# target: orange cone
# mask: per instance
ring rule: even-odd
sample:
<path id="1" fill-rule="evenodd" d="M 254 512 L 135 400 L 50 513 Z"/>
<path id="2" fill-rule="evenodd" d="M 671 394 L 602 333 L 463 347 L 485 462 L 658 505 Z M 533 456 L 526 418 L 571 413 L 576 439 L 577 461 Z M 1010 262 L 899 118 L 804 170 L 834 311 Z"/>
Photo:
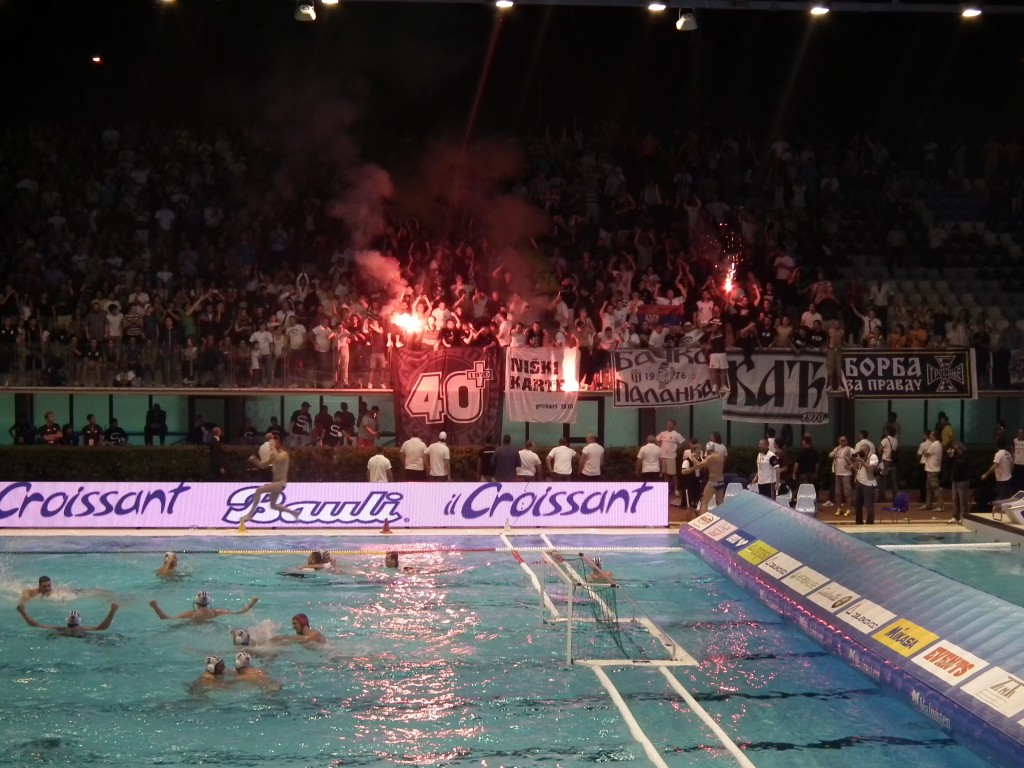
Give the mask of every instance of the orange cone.
<path id="1" fill-rule="evenodd" d="M 385 534 L 391 534 L 392 532 L 390 526 L 389 520 L 385 520 L 382 528 L 380 533 Z"/>

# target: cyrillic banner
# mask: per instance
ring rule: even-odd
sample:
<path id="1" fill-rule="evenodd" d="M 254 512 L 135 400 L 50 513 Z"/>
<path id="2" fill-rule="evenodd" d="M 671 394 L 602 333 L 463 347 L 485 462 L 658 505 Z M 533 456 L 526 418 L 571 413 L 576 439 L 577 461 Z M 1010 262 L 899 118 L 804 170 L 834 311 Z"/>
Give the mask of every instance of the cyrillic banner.
<path id="1" fill-rule="evenodd" d="M 732 353 L 728 355 L 730 392 L 723 404 L 723 418 L 741 421 L 761 422 L 823 424 L 829 422 L 829 401 L 827 389 L 826 358 L 820 353 L 773 352 L 754 353 L 748 356 Z"/>
<path id="2" fill-rule="evenodd" d="M 271 509 L 264 498 L 248 526 L 294 530 L 339 529 L 380 529 L 382 525 L 438 528 L 519 526 L 523 527 L 668 526 L 667 484 L 659 482 L 599 483 L 570 482 L 558 483 L 296 483 L 288 484 L 279 502 L 300 513 L 298 519 Z M 0 482 L 0 528 L 211 528 L 234 529 L 251 506 L 256 484 L 214 483 L 120 483 Z"/>
<path id="3" fill-rule="evenodd" d="M 535 423 L 575 423 L 579 383 L 579 350 L 575 348 L 555 348 L 507 347 L 505 400 L 507 417 L 512 421 Z"/>
<path id="4" fill-rule="evenodd" d="M 871 398 L 886 399 L 915 398 L 971 399 L 977 397 L 977 380 L 973 349 L 951 350 L 894 350 L 890 351 L 860 350 L 843 351 L 843 371 L 847 390 L 852 398 Z"/>
<path id="5" fill-rule="evenodd" d="M 703 349 L 664 348 L 660 349 L 625 349 L 612 351 L 612 362 L 615 374 L 613 407 L 662 407 L 688 405 L 718 398 L 718 394 L 711 385 L 708 374 L 707 357 Z"/>
<path id="6" fill-rule="evenodd" d="M 447 432 L 449 444 L 476 445 L 497 444 L 501 433 L 501 366 L 503 362 L 499 348 L 452 347 L 431 351 L 400 349 L 393 350 L 391 359 L 396 435 L 399 444 L 415 434 L 430 444 L 442 430 Z"/>

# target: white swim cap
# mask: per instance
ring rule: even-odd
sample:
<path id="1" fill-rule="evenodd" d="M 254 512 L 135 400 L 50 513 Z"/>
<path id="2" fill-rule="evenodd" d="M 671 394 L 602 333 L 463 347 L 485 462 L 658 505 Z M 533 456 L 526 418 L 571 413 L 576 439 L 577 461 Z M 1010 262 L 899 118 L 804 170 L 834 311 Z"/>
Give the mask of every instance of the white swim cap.
<path id="1" fill-rule="evenodd" d="M 174 552 L 169 551 L 164 553 L 164 561 L 166 562 L 175 558 L 176 556 Z"/>
<path id="2" fill-rule="evenodd" d="M 245 652 L 241 652 L 235 655 L 235 666 L 236 670 L 242 669 L 251 666 L 251 657 L 249 653 Z"/>
<path id="3" fill-rule="evenodd" d="M 714 452 L 715 450 L 715 443 L 711 442 L 708 442 L 705 447 L 706 452 Z"/>
<path id="4" fill-rule="evenodd" d="M 210 602 L 210 596 L 208 592 L 204 590 L 197 593 L 194 599 L 194 603 L 198 606 L 203 607 L 207 607 Z"/>
<path id="5" fill-rule="evenodd" d="M 212 655 L 206 657 L 205 670 L 211 674 L 216 674 L 216 669 L 217 665 L 223 663 L 223 659 L 217 656 Z"/>
<path id="6" fill-rule="evenodd" d="M 72 610 L 67 617 L 66 621 L 67 627 L 77 627 L 81 625 L 81 618 L 79 612 Z"/>
<path id="7" fill-rule="evenodd" d="M 324 549 L 321 553 L 321 558 L 322 562 L 327 562 L 331 561 L 331 556 L 330 551 Z"/>
<path id="8" fill-rule="evenodd" d="M 251 641 L 250 635 L 248 631 L 244 629 L 230 630 L 234 645 L 249 645 Z"/>

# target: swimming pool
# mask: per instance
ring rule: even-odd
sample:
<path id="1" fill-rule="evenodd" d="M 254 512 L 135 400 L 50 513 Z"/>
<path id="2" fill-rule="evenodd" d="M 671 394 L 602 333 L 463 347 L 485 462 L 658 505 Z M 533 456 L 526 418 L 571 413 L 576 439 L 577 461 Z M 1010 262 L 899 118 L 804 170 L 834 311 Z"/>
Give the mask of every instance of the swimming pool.
<path id="1" fill-rule="evenodd" d="M 385 571 L 380 554 L 342 554 L 340 574 L 299 579 L 279 574 L 304 559 L 301 555 L 216 554 L 239 547 L 239 537 L 144 540 L 91 538 L 9 538 L 0 540 L 0 579 L 10 611 L 0 633 L 0 666 L 5 696 L 0 703 L 0 765 L 383 766 L 387 765 L 580 766 L 616 760 L 652 764 L 592 669 L 565 666 L 565 628 L 542 623 L 538 597 L 524 571 L 497 536 L 433 537 L 387 539 L 387 547 L 420 552 L 402 556 L 411 573 Z M 919 714 L 829 653 L 700 560 L 676 547 L 675 533 L 633 535 L 549 534 L 549 539 L 564 551 L 603 547 L 603 562 L 648 616 L 700 662 L 669 670 L 760 768 L 925 764 L 942 768 L 990 765 Z M 734 765 L 708 728 L 685 705 L 659 668 L 643 665 L 605 670 L 636 722 L 668 766 Z M 249 627 L 257 638 L 290 631 L 289 618 L 304 611 L 330 641 L 323 650 L 285 646 L 255 660 L 283 687 L 278 693 L 232 688 L 196 696 L 188 692 L 209 653 L 233 657 L 229 628 Z M 29 612 L 41 622 L 59 624 L 73 605 L 89 625 L 101 619 L 111 599 L 122 605 L 109 632 L 83 641 L 60 638 L 25 625 L 13 610 L 19 591 L 45 572 L 55 581 L 56 597 L 29 602 Z M 146 603 L 155 597 L 169 614 L 188 609 L 197 590 L 209 590 L 217 608 L 240 608 L 252 594 L 261 598 L 253 613 L 197 625 L 159 621 Z M 260 537 L 258 547 L 270 551 L 322 548 L 381 551 L 382 536 L 334 538 Z M 164 582 L 153 575 L 166 548 L 181 552 L 182 579 Z M 543 545 L 541 538 L 522 534 L 511 539 L 525 550 Z M 528 567 L 540 572 L 540 554 L 523 551 Z"/>

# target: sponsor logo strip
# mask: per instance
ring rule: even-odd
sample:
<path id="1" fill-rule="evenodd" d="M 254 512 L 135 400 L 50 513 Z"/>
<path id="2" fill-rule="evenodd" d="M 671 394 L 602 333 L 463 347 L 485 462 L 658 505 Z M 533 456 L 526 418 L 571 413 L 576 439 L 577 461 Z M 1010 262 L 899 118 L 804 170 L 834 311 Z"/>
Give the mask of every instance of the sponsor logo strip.
<path id="1" fill-rule="evenodd" d="M 777 553 L 777 549 L 762 541 L 756 541 L 749 546 L 739 552 L 738 555 L 745 560 L 754 565 L 758 565 L 771 557 Z"/>
<path id="2" fill-rule="evenodd" d="M 945 640 L 941 640 L 911 659 L 912 662 L 951 685 L 958 685 L 988 666 L 988 663 L 960 647 Z"/>
<path id="3" fill-rule="evenodd" d="M 837 582 L 830 582 L 809 596 L 810 601 L 825 608 L 834 613 L 840 610 L 861 597 L 858 593 L 853 592 Z"/>
<path id="4" fill-rule="evenodd" d="M 829 581 L 827 577 L 820 573 L 810 568 L 805 566 L 791 573 L 784 578 L 782 583 L 802 595 L 806 595 Z"/>
<path id="5" fill-rule="evenodd" d="M 839 618 L 866 634 L 870 634 L 894 620 L 897 615 L 869 600 L 865 599 L 847 607 L 839 613 Z"/>
<path id="6" fill-rule="evenodd" d="M 937 635 L 903 618 L 899 618 L 872 635 L 874 639 L 904 657 L 909 657 L 939 639 Z"/>
<path id="7" fill-rule="evenodd" d="M 759 569 L 766 572 L 776 578 L 781 579 L 801 566 L 801 562 L 783 552 L 779 552 L 758 565 Z"/>
<path id="8" fill-rule="evenodd" d="M 705 535 L 714 540 L 720 541 L 728 535 L 737 530 L 736 526 L 723 519 L 719 519 L 718 521 L 704 530 Z"/>
<path id="9" fill-rule="evenodd" d="M 960 688 L 975 699 L 1008 717 L 1014 717 L 1024 710 L 1024 681 L 1019 676 L 1012 674 L 1001 668 L 993 666 L 977 675 L 963 684 Z"/>
<path id="10" fill-rule="evenodd" d="M 709 512 L 702 515 L 690 521 L 688 525 L 698 530 L 704 530 L 721 518 Z"/>
<path id="11" fill-rule="evenodd" d="M 758 539 L 741 529 L 736 529 L 721 540 L 723 543 L 738 552 Z"/>

